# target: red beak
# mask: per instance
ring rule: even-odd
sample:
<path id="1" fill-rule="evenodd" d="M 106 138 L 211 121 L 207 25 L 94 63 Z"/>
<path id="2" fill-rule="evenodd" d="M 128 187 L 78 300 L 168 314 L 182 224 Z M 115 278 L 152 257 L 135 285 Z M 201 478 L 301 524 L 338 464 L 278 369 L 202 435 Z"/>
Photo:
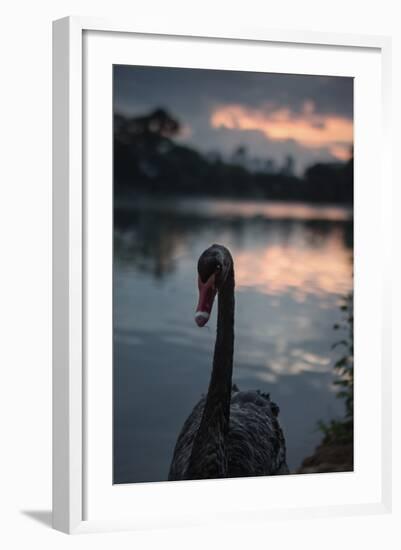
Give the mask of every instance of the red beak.
<path id="1" fill-rule="evenodd" d="M 204 284 L 198 276 L 199 299 L 195 315 L 195 321 L 199 327 L 203 327 L 209 319 L 213 304 L 217 291 L 215 287 L 215 274 L 212 274 Z"/>

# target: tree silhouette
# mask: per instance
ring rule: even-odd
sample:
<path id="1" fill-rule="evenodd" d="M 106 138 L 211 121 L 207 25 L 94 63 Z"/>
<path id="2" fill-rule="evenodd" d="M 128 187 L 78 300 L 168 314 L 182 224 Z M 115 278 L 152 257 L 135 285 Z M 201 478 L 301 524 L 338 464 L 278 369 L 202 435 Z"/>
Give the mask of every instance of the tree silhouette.
<path id="1" fill-rule="evenodd" d="M 162 107 L 141 116 L 127 117 L 118 114 L 114 115 L 114 184 L 116 194 L 123 193 L 175 195 L 180 194 L 283 200 L 344 203 L 353 204 L 353 157 L 346 163 L 318 163 L 308 168 L 302 178 L 294 174 L 295 160 L 290 154 L 286 156 L 283 166 L 278 171 L 272 159 L 266 158 L 257 162 L 248 155 L 246 147 L 242 145 L 235 149 L 230 160 L 224 160 L 219 153 L 203 154 L 190 147 L 174 141 L 181 131 L 181 123 Z"/>
<path id="2" fill-rule="evenodd" d="M 281 173 L 284 175 L 288 176 L 292 176 L 294 173 L 295 163 L 294 159 L 292 155 L 287 155 L 285 158 L 284 163 L 281 169 Z"/>

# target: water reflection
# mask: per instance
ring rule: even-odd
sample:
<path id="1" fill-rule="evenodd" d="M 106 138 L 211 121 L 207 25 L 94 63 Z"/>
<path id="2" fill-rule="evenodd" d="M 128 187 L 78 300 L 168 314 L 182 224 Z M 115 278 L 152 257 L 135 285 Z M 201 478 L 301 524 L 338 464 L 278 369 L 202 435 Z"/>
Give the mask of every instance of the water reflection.
<path id="1" fill-rule="evenodd" d="M 349 291 L 351 286 L 350 271 L 351 252 L 344 249 L 343 240 L 340 231 L 333 230 L 330 235 L 314 247 L 293 243 L 267 245 L 264 249 L 249 250 L 239 251 L 236 257 L 236 283 L 238 288 L 247 287 L 253 287 L 266 294 L 279 295 L 289 291 L 298 301 L 304 301 L 308 293 L 323 296 L 328 293 L 344 294 Z"/>
<path id="2" fill-rule="evenodd" d="M 192 252 L 195 237 L 202 231 L 207 246 L 207 234 L 213 241 L 230 242 L 236 252 L 236 286 L 258 287 L 262 291 L 274 294 L 280 293 L 291 288 L 300 290 L 304 293 L 325 292 L 344 293 L 350 289 L 349 269 L 351 256 L 349 237 L 353 234 L 349 211 L 343 207 L 237 201 L 208 201 L 201 199 L 196 201 L 183 200 L 173 203 L 169 200 L 148 202 L 143 200 L 116 210 L 114 243 L 117 260 L 135 265 L 138 270 L 150 272 L 157 278 L 167 275 L 177 269 L 177 262 Z"/>
<path id="3" fill-rule="evenodd" d="M 215 310 L 208 329 L 200 330 L 193 324 L 193 311 L 196 299 L 196 264 L 199 254 L 214 241 L 224 244 L 233 252 L 236 272 L 235 380 L 242 389 L 258 388 L 270 392 L 280 405 L 282 421 L 286 430 L 289 466 L 295 469 L 320 439 L 315 427 L 318 419 L 328 419 L 342 409 L 332 390 L 332 366 L 339 352 L 330 348 L 334 338 L 332 325 L 339 320 L 338 300 L 352 285 L 352 221 L 348 210 L 334 207 L 229 201 L 193 200 L 139 202 L 115 206 L 114 337 L 114 422 L 115 446 L 114 450 L 115 482 L 166 480 L 169 463 L 177 435 L 184 419 L 207 387 L 211 365 L 214 340 Z"/>

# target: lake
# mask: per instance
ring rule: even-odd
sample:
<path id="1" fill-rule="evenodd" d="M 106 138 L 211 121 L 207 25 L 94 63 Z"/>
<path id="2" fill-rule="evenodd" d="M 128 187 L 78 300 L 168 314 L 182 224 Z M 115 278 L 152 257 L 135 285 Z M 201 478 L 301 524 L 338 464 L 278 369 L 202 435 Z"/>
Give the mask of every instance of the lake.
<path id="1" fill-rule="evenodd" d="M 217 303 L 208 325 L 202 330 L 195 325 L 194 314 L 197 298 L 197 260 L 201 253 L 214 242 L 229 247 L 234 259 L 236 286 L 235 343 L 233 381 L 242 389 L 258 389 L 269 393 L 280 408 L 280 419 L 287 441 L 287 459 L 290 470 L 294 471 L 319 443 L 323 435 L 317 429 L 318 420 L 326 421 L 344 414 L 343 402 L 336 398 L 332 366 L 341 354 L 341 349 L 331 347 L 339 338 L 332 326 L 342 319 L 341 298 L 352 290 L 352 211 L 343 207 L 251 201 L 192 199 L 149 200 L 115 201 L 114 253 L 114 483 L 122 483 L 166 480 L 176 440 L 185 419 L 207 388 L 211 371 L 215 335 Z"/>

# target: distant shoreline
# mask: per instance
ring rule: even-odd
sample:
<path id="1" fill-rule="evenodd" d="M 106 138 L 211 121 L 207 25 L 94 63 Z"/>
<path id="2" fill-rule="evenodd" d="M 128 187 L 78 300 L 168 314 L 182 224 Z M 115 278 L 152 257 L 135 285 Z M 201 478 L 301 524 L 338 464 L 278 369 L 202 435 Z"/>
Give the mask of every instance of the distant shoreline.
<path id="1" fill-rule="evenodd" d="M 296 201 L 282 200 L 276 200 L 232 197 L 228 198 L 200 195 L 177 195 L 153 196 L 149 194 L 131 194 L 117 195 L 114 200 L 114 211 L 124 210 L 169 211 L 191 213 L 200 216 L 207 216 L 251 218 L 287 219 L 304 220 L 341 221 L 353 221 L 353 209 L 351 205 Z"/>

